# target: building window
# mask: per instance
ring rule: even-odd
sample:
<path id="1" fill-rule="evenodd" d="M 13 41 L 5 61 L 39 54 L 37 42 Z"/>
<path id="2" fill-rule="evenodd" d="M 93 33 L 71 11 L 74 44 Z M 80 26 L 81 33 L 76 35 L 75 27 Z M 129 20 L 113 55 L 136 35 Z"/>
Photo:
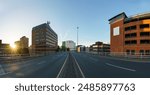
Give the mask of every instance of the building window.
<path id="1" fill-rule="evenodd" d="M 131 26 L 131 30 L 136 30 L 136 24 L 135 26 Z"/>
<path id="2" fill-rule="evenodd" d="M 144 50 L 140 50 L 140 55 L 144 55 Z"/>
<path id="3" fill-rule="evenodd" d="M 126 50 L 127 55 L 131 54 L 130 53 L 130 50 Z"/>
<path id="4" fill-rule="evenodd" d="M 145 50 L 146 55 L 150 55 L 150 50 Z"/>
<path id="5" fill-rule="evenodd" d="M 125 34 L 125 38 L 130 38 L 130 34 Z"/>
<path id="6" fill-rule="evenodd" d="M 137 41 L 135 40 L 131 40 L 129 41 L 125 41 L 125 45 L 130 45 L 137 44 Z"/>
<path id="7" fill-rule="evenodd" d="M 131 43 L 132 44 L 137 44 L 137 41 L 136 40 L 132 40 Z"/>
<path id="8" fill-rule="evenodd" d="M 113 36 L 119 35 L 120 33 L 119 32 L 120 28 L 119 27 L 115 27 L 114 29 L 113 27 Z"/>
<path id="9" fill-rule="evenodd" d="M 131 55 L 135 55 L 135 50 L 131 50 Z"/>
<path id="10" fill-rule="evenodd" d="M 132 30 L 136 30 L 136 25 L 132 26 L 126 27 L 125 28 L 124 30 L 127 31 Z"/>
<path id="11" fill-rule="evenodd" d="M 150 32 L 140 32 L 140 36 L 142 37 L 143 36 L 150 36 Z"/>
<path id="12" fill-rule="evenodd" d="M 129 45 L 130 43 L 130 41 L 125 41 L 125 45 Z"/>
<path id="13" fill-rule="evenodd" d="M 125 31 L 129 31 L 130 29 L 130 27 L 125 27 Z"/>
<path id="14" fill-rule="evenodd" d="M 150 40 L 140 40 L 140 44 L 150 44 Z"/>
<path id="15" fill-rule="evenodd" d="M 136 33 L 132 33 L 130 34 L 125 34 L 125 38 L 129 38 L 136 37 L 138 35 Z"/>
<path id="16" fill-rule="evenodd" d="M 140 27 L 140 29 L 147 28 L 149 28 L 149 24 L 141 24 Z"/>

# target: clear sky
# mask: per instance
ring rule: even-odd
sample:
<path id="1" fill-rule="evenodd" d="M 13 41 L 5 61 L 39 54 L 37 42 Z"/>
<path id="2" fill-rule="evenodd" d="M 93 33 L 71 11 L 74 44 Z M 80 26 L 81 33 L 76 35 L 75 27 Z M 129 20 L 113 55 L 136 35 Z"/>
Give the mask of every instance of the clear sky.
<path id="1" fill-rule="evenodd" d="M 79 44 L 85 45 L 88 46 L 96 42 L 97 41 L 102 41 L 108 43 L 110 42 L 110 35 L 109 24 L 108 19 L 122 12 L 124 12 L 129 16 L 145 12 L 150 12 L 150 0 L 0 0 L 0 39 L 2 39 L 3 43 L 9 43 L 12 45 L 15 41 L 19 40 L 21 36 L 27 36 L 30 40 L 30 46 L 31 44 L 31 35 L 32 27 L 46 22 L 49 21 L 52 23 L 50 25 L 54 31 L 58 34 L 59 45 L 61 45 L 62 41 L 67 40 L 72 40 L 76 42 L 76 33 L 77 29 L 76 28 L 78 25 L 79 29 Z"/>

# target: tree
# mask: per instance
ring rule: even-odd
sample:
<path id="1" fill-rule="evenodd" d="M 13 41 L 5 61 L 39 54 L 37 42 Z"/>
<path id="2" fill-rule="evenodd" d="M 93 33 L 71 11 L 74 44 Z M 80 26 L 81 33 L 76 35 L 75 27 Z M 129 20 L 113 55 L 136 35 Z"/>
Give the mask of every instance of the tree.
<path id="1" fill-rule="evenodd" d="M 59 52 L 60 51 L 60 47 L 58 46 L 56 50 L 56 52 Z"/>
<path id="2" fill-rule="evenodd" d="M 66 51 L 66 47 L 64 46 L 62 46 L 61 49 L 61 51 Z"/>

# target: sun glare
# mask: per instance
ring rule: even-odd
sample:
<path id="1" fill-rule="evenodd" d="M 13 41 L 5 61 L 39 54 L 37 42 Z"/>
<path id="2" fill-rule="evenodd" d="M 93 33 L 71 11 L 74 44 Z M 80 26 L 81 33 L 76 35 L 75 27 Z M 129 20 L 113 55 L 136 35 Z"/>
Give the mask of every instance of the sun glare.
<path id="1" fill-rule="evenodd" d="M 12 43 L 11 48 L 15 49 L 17 47 L 15 46 L 17 45 L 13 44 Z"/>

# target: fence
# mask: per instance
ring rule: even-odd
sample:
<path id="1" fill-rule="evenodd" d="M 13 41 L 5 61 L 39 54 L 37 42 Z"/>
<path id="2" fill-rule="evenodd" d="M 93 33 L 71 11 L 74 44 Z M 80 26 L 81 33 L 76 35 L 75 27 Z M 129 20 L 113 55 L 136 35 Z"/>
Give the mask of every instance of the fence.
<path id="1" fill-rule="evenodd" d="M 130 58 L 139 58 L 137 59 L 141 58 L 140 59 L 146 58 L 150 58 L 150 53 L 134 53 L 120 52 L 85 52 L 87 53 L 94 54 L 102 56 L 108 56 L 113 57 L 117 57 Z"/>

